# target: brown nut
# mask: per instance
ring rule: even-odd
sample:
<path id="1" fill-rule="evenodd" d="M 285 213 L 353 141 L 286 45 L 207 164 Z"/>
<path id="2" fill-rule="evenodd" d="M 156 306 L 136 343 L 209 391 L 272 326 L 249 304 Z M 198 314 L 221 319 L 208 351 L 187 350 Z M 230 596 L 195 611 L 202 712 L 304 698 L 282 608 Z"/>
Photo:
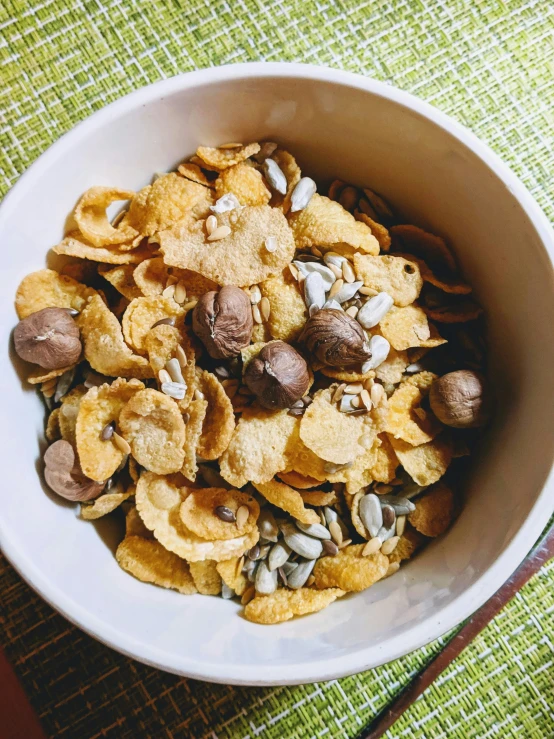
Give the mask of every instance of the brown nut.
<path id="1" fill-rule="evenodd" d="M 223 286 L 219 292 L 211 291 L 202 295 L 194 309 L 192 321 L 193 330 L 203 343 L 211 357 L 220 359 L 234 357 L 246 346 L 250 343 L 253 327 L 253 321 L 250 300 L 242 289 L 232 286 Z"/>
<path id="2" fill-rule="evenodd" d="M 362 363 L 371 358 L 371 353 L 364 333 L 359 323 L 344 312 L 337 309 L 325 309 L 316 312 L 306 323 L 299 340 L 305 343 L 307 347 L 320 361 L 329 366 L 344 367 Z"/>
<path id="3" fill-rule="evenodd" d="M 482 375 L 470 370 L 459 370 L 445 375 L 434 381 L 431 387 L 429 397 L 431 408 L 436 417 L 444 424 L 456 428 L 473 428 L 485 425 L 490 418 L 491 404 L 485 381 Z"/>
<path id="4" fill-rule="evenodd" d="M 294 348 L 282 341 L 274 341 L 263 348 L 259 354 L 250 361 L 246 368 L 244 378 L 246 384 L 256 395 L 260 404 L 269 409 L 279 409 L 288 408 L 305 394 L 309 386 L 310 381 L 307 364 L 303 358 Z"/>
<path id="5" fill-rule="evenodd" d="M 82 471 L 74 450 L 71 444 L 64 440 L 58 440 L 48 447 L 44 455 L 45 469 L 45 479 L 49 487 L 60 496 L 71 501 L 86 501 L 98 497 L 105 486 L 105 482 L 96 482 L 85 476 Z"/>
<path id="6" fill-rule="evenodd" d="M 67 309 L 57 308 L 45 308 L 30 315 L 19 322 L 14 331 L 15 350 L 22 359 L 37 364 L 45 369 L 57 369 L 74 364 L 78 361 L 82 350 L 79 329 Z"/>

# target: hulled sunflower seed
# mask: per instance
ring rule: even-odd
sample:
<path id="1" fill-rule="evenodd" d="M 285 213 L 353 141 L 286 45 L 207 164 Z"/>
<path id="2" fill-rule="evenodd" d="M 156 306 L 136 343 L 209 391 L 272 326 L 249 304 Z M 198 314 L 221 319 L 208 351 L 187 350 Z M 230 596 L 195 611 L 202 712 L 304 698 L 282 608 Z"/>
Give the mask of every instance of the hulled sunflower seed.
<path id="1" fill-rule="evenodd" d="M 268 560 L 268 565 L 270 572 L 281 567 L 286 563 L 290 556 L 291 552 L 291 548 L 284 542 L 277 542 L 271 549 Z"/>
<path id="2" fill-rule="evenodd" d="M 210 206 L 210 210 L 214 213 L 219 214 L 238 209 L 242 207 L 236 197 L 233 193 L 226 193 L 216 201 L 216 203 L 212 206 Z"/>
<path id="3" fill-rule="evenodd" d="M 327 264 L 328 267 L 333 273 L 337 279 L 341 279 L 343 276 L 342 270 L 338 267 L 331 263 Z"/>
<path id="4" fill-rule="evenodd" d="M 196 388 L 194 392 L 194 396 L 196 400 L 204 400 L 205 398 L 204 393 L 197 388 Z"/>
<path id="5" fill-rule="evenodd" d="M 312 246 L 310 250 L 312 254 L 318 258 L 322 258 L 324 256 L 323 255 L 322 251 L 315 246 Z"/>
<path id="6" fill-rule="evenodd" d="M 323 540 L 327 540 L 331 538 L 331 534 L 326 527 L 320 524 L 305 524 L 295 520 L 295 525 L 303 532 L 315 538 Z"/>
<path id="7" fill-rule="evenodd" d="M 237 509 L 236 516 L 236 524 L 239 529 L 242 529 L 248 520 L 250 513 L 249 509 L 246 505 L 242 505 Z"/>
<path id="8" fill-rule="evenodd" d="M 292 589 L 297 589 L 305 585 L 314 568 L 316 561 L 315 559 L 308 561 L 299 563 L 297 568 L 288 576 L 288 587 Z"/>
<path id="9" fill-rule="evenodd" d="M 177 400 L 182 400 L 186 394 L 187 386 L 184 384 L 171 381 L 172 382 L 163 382 L 160 386 L 161 392 Z"/>
<path id="10" fill-rule="evenodd" d="M 323 279 L 318 272 L 310 272 L 307 276 L 304 282 L 304 291 L 305 303 L 310 310 L 313 305 L 320 309 L 322 308 L 325 302 L 325 289 Z"/>
<path id="11" fill-rule="evenodd" d="M 171 383 L 172 381 L 171 377 L 168 371 L 164 369 L 161 369 L 158 373 L 158 379 L 161 384 L 166 383 Z"/>
<path id="12" fill-rule="evenodd" d="M 271 306 L 268 298 L 264 296 L 259 303 L 259 307 L 263 320 L 267 322 L 269 319 L 271 311 Z"/>
<path id="13" fill-rule="evenodd" d="M 387 292 L 380 292 L 378 295 L 366 301 L 358 313 L 357 320 L 365 329 L 369 329 L 377 325 L 388 312 L 394 304 L 392 297 Z"/>
<path id="14" fill-rule="evenodd" d="M 382 543 L 379 538 L 375 536 L 369 540 L 362 551 L 362 556 L 370 556 L 375 553 L 381 549 Z"/>
<path id="15" fill-rule="evenodd" d="M 217 219 L 215 215 L 209 215 L 206 219 L 206 230 L 208 235 L 211 235 L 217 227 L 218 225 Z"/>
<path id="16" fill-rule="evenodd" d="M 337 521 L 332 521 L 329 524 L 329 529 L 332 539 L 336 544 L 339 548 L 343 542 L 343 533 L 341 528 Z"/>
<path id="17" fill-rule="evenodd" d="M 113 435 L 114 431 L 114 424 L 115 423 L 111 422 L 107 424 L 106 425 L 101 432 L 101 436 L 102 440 L 107 441 L 111 439 Z"/>
<path id="18" fill-rule="evenodd" d="M 361 498 L 359 506 L 359 515 L 362 522 L 372 537 L 376 537 L 378 532 L 383 524 L 383 513 L 379 499 L 375 494 L 371 493 Z"/>
<path id="19" fill-rule="evenodd" d="M 385 396 L 385 392 L 381 384 L 375 383 L 371 386 L 370 393 L 370 397 L 373 405 L 376 407 L 380 404 Z"/>
<path id="20" fill-rule="evenodd" d="M 221 520 L 225 522 L 232 523 L 236 522 L 236 517 L 234 513 L 231 509 L 226 506 L 217 506 L 214 511 L 215 515 Z"/>
<path id="21" fill-rule="evenodd" d="M 336 556 L 339 550 L 337 544 L 331 540 L 325 540 L 322 542 L 323 550 L 323 554 L 327 556 Z"/>
<path id="22" fill-rule="evenodd" d="M 317 189 L 316 183 L 310 177 L 302 177 L 295 187 L 292 193 L 290 212 L 293 213 L 304 209 L 309 203 Z"/>
<path id="23" fill-rule="evenodd" d="M 351 307 L 347 308 L 345 312 L 352 318 L 356 318 L 357 314 L 359 310 L 356 306 L 349 306 Z"/>
<path id="24" fill-rule="evenodd" d="M 277 586 L 277 579 L 278 573 L 275 571 L 270 571 L 267 566 L 266 562 L 261 561 L 258 566 L 255 579 L 255 586 L 256 592 L 264 595 L 268 595 L 274 592 Z"/>
<path id="25" fill-rule="evenodd" d="M 341 304 L 353 298 L 358 291 L 359 287 L 363 285 L 363 282 L 357 281 L 358 282 L 345 283 L 341 286 L 340 290 L 336 292 L 332 297 L 330 292 L 329 296 L 334 298 L 334 299 Z M 337 279 L 337 284 L 339 281 Z"/>
<path id="26" fill-rule="evenodd" d="M 229 226 L 223 225 L 215 229 L 212 233 L 207 236 L 207 241 L 211 242 L 221 240 L 227 237 L 231 234 L 231 230 Z"/>
<path id="27" fill-rule="evenodd" d="M 231 599 L 236 596 L 234 590 L 229 587 L 226 583 L 222 582 L 222 586 L 221 595 L 223 599 Z"/>
<path id="28" fill-rule="evenodd" d="M 126 456 L 130 454 L 131 450 L 130 446 L 127 441 L 114 430 L 112 434 L 111 439 L 114 443 L 117 448 Z"/>
<path id="29" fill-rule="evenodd" d="M 180 363 L 177 358 L 172 358 L 166 362 L 165 368 L 171 377 L 171 379 L 174 383 L 178 383 L 186 386 L 186 383 L 182 374 L 181 367 Z"/>
<path id="30" fill-rule="evenodd" d="M 383 336 L 375 335 L 371 337 L 369 344 L 369 348 L 372 354 L 371 358 L 362 365 L 362 373 L 365 373 L 378 367 L 385 361 L 390 351 L 390 344 Z"/>
<path id="31" fill-rule="evenodd" d="M 350 383 L 346 385 L 345 389 L 345 393 L 347 394 L 356 395 L 361 393 L 363 389 L 363 384 L 361 383 Z"/>
<path id="32" fill-rule="evenodd" d="M 261 301 L 262 297 L 260 289 L 258 285 L 255 285 L 251 287 L 250 292 L 250 301 L 252 305 L 256 305 L 257 304 Z"/>
<path id="33" fill-rule="evenodd" d="M 328 294 L 329 299 L 335 298 L 335 297 L 339 292 L 343 286 L 344 282 L 342 278 L 340 278 L 335 281 L 332 285 L 329 291 L 329 296 Z M 340 301 L 335 301 L 340 303 Z"/>
<path id="34" fill-rule="evenodd" d="M 369 287 L 363 286 L 364 287 L 360 287 L 358 292 L 362 295 L 372 297 L 377 295 L 378 291 L 374 289 Z"/>
<path id="35" fill-rule="evenodd" d="M 169 284 L 162 292 L 162 297 L 167 298 L 173 298 L 175 291 L 175 284 Z"/>
<path id="36" fill-rule="evenodd" d="M 292 524 L 284 524 L 281 528 L 286 544 L 295 552 L 306 559 L 316 559 L 321 555 L 322 549 L 322 545 L 320 540 L 311 537 L 301 532 Z"/>
<path id="37" fill-rule="evenodd" d="M 330 290 L 336 280 L 335 276 L 329 268 L 317 262 L 310 261 L 306 262 L 295 260 L 294 264 L 300 273 L 306 278 L 311 273 L 316 272 L 321 276 L 325 290 L 326 291 Z"/>
<path id="38" fill-rule="evenodd" d="M 256 590 L 254 586 L 251 586 L 245 590 L 241 598 L 241 605 L 245 606 L 254 598 L 256 594 Z"/>
<path id="39" fill-rule="evenodd" d="M 370 395 L 367 389 L 364 388 L 360 394 L 361 401 L 369 412 L 372 408 L 372 403 Z"/>
<path id="40" fill-rule="evenodd" d="M 400 538 L 403 534 L 405 529 L 406 523 L 406 516 L 398 516 L 396 520 L 396 535 Z"/>
<path id="41" fill-rule="evenodd" d="M 336 403 L 340 401 L 344 393 L 346 388 L 346 384 L 345 383 L 341 383 L 335 390 L 332 397 L 331 401 L 332 403 Z"/>
<path id="42" fill-rule="evenodd" d="M 278 246 L 278 242 L 276 237 L 272 236 L 267 236 L 264 242 L 264 245 L 266 249 L 269 253 L 273 253 L 277 250 Z"/>
<path id="43" fill-rule="evenodd" d="M 354 283 L 356 276 L 354 270 L 351 264 L 347 259 L 342 264 L 342 274 L 346 283 Z"/>
<path id="44" fill-rule="evenodd" d="M 345 539 L 347 540 L 343 540 L 340 545 L 338 545 L 339 550 L 341 550 L 352 544 L 352 539 Z"/>
<path id="45" fill-rule="evenodd" d="M 299 271 L 297 267 L 291 262 L 288 266 L 290 272 L 292 276 L 295 280 L 298 280 L 299 276 Z"/>
<path id="46" fill-rule="evenodd" d="M 285 195 L 287 191 L 287 181 L 285 175 L 277 163 L 273 160 L 269 158 L 265 160 L 263 167 L 266 178 L 272 187 L 278 192 Z"/>
<path id="47" fill-rule="evenodd" d="M 263 322 L 260 310 L 258 306 L 259 305 L 252 305 L 252 313 L 253 319 L 256 324 L 260 324 Z"/>
<path id="48" fill-rule="evenodd" d="M 257 525 L 261 536 L 269 542 L 277 542 L 278 539 L 279 529 L 272 513 L 266 508 L 262 508 L 257 521 Z"/>
<path id="49" fill-rule="evenodd" d="M 384 542 L 381 548 L 381 552 L 386 555 L 388 555 L 392 553 L 398 544 L 399 538 L 398 536 L 394 536 Z"/>
<path id="50" fill-rule="evenodd" d="M 334 521 L 338 523 L 343 533 L 343 537 L 347 535 L 348 531 L 347 527 L 334 509 L 326 505 L 323 510 L 324 510 L 324 515 L 328 526 Z"/>

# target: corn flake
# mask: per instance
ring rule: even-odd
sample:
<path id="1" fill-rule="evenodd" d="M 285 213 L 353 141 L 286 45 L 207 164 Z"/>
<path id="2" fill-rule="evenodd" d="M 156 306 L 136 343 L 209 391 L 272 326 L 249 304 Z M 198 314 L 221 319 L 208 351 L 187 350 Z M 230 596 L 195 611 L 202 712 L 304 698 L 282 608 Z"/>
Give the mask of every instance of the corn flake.
<path id="1" fill-rule="evenodd" d="M 60 408 L 56 408 L 49 414 L 46 426 L 45 433 L 46 439 L 51 443 L 61 438 L 60 423 L 59 425 Z"/>
<path id="2" fill-rule="evenodd" d="M 220 171 L 236 165 L 261 151 L 259 143 L 252 143 L 245 146 L 227 149 L 215 148 L 202 146 L 198 147 L 196 154 L 203 162 L 216 171 Z"/>
<path id="3" fill-rule="evenodd" d="M 182 504 L 180 511 L 181 520 L 188 529 L 203 539 L 212 540 L 227 540 L 250 533 L 255 528 L 260 509 L 258 503 L 253 497 L 237 490 L 229 490 L 222 488 L 191 489 L 188 496 Z M 224 506 L 229 509 L 235 514 L 240 507 L 245 506 L 249 511 L 248 517 L 239 529 L 238 522 L 226 522 L 219 518 L 215 511 L 219 506 Z"/>
<path id="4" fill-rule="evenodd" d="M 128 224 L 120 223 L 116 229 L 112 226 L 107 217 L 106 210 L 113 202 L 132 199 L 135 194 L 133 191 L 121 190 L 115 188 L 96 186 L 86 191 L 77 205 L 75 211 L 75 220 L 81 233 L 93 247 L 103 247 L 109 245 L 119 245 L 131 242 L 138 236 L 138 231 Z"/>
<path id="5" fill-rule="evenodd" d="M 399 562 L 410 559 L 421 546 L 423 546 L 426 540 L 424 536 L 417 531 L 408 524 L 405 529 L 396 546 L 392 553 L 388 555 L 390 563 Z"/>
<path id="6" fill-rule="evenodd" d="M 365 544 L 349 545 L 343 549 L 334 557 L 323 557 L 317 560 L 313 573 L 315 578 L 315 586 L 320 589 L 337 587 L 348 592 L 358 592 L 366 589 L 384 577 L 388 568 L 389 562 L 388 558 L 380 552 L 365 557 L 361 554 Z"/>
<path id="7" fill-rule="evenodd" d="M 101 262 L 107 264 L 137 264 L 147 258 L 152 256 L 152 250 L 145 244 L 134 248 L 130 251 L 123 250 L 118 246 L 95 247 L 91 244 L 87 242 L 83 235 L 76 231 L 71 231 L 59 244 L 52 249 L 57 255 L 65 255 L 85 259 L 96 262 Z"/>
<path id="8" fill-rule="evenodd" d="M 204 420 L 207 410 L 207 401 L 203 399 L 195 399 L 189 403 L 187 407 L 186 434 L 184 452 L 184 459 L 181 471 L 184 476 L 190 481 L 194 481 L 198 470 L 196 448 L 201 435 Z"/>
<path id="9" fill-rule="evenodd" d="M 301 474 L 295 471 L 290 471 L 288 472 L 281 472 L 277 475 L 284 483 L 294 488 L 304 490 L 316 487 L 320 484 L 319 480 Z"/>
<path id="10" fill-rule="evenodd" d="M 46 370 L 40 367 L 33 368 L 27 377 L 27 382 L 33 385 L 41 384 L 47 382 L 52 379 L 59 377 L 69 370 L 73 369 L 76 365 L 70 365 L 65 367 L 51 370 Z"/>
<path id="11" fill-rule="evenodd" d="M 422 259 L 408 253 L 404 254 L 397 252 L 394 255 L 416 262 L 418 265 L 422 279 L 430 284 L 447 293 L 452 294 L 465 295 L 472 292 L 472 287 L 458 278 L 445 275 L 439 276 L 434 273 Z"/>
<path id="12" fill-rule="evenodd" d="M 165 264 L 161 256 L 146 260 L 137 266 L 134 271 L 134 280 L 144 296 L 154 296 L 161 295 L 168 284 L 170 276 L 183 284 L 187 291 L 187 300 L 198 298 L 204 293 L 217 289 L 217 284 L 192 271 L 169 267 Z"/>
<path id="13" fill-rule="evenodd" d="M 418 227 L 411 225 L 398 225 L 391 227 L 390 232 L 393 240 L 392 245 L 394 251 L 406 252 L 422 259 L 433 270 L 443 273 L 452 273 L 456 271 L 456 265 L 453 255 L 442 238 L 429 233 Z"/>
<path id="14" fill-rule="evenodd" d="M 378 256 L 370 256 L 357 253 L 354 257 L 354 268 L 358 279 L 363 281 L 365 286 L 380 292 L 386 292 L 393 299 L 396 306 L 407 306 L 414 302 L 420 294 L 423 283 L 417 263 L 409 261 L 404 258 L 390 255 Z"/>
<path id="15" fill-rule="evenodd" d="M 357 210 L 354 213 L 356 220 L 361 221 L 370 228 L 373 236 L 377 239 L 381 251 L 389 251 L 391 243 L 391 238 L 389 232 L 385 226 L 375 221 L 366 214 Z"/>
<path id="16" fill-rule="evenodd" d="M 229 445 L 235 426 L 235 420 L 233 406 L 222 385 L 216 376 L 204 370 L 196 369 L 197 386 L 204 395 L 207 402 L 207 407 L 202 429 L 202 433 L 197 445 L 197 454 L 204 459 L 211 460 L 219 458 Z"/>
<path id="17" fill-rule="evenodd" d="M 120 544 L 116 552 L 116 560 L 122 568 L 140 581 L 155 584 L 165 588 L 170 588 L 186 595 L 195 594 L 197 590 L 190 572 L 188 563 L 163 547 L 160 543 L 137 536 L 127 536 Z"/>
<path id="18" fill-rule="evenodd" d="M 234 558 L 216 563 L 216 569 L 224 583 L 239 596 L 243 594 L 249 584 L 247 579 L 242 572 L 243 559 L 235 556 Z"/>
<path id="19" fill-rule="evenodd" d="M 386 434 L 379 434 L 379 439 L 381 443 L 376 450 L 376 459 L 370 471 L 371 475 L 376 482 L 388 483 L 396 477 L 396 470 L 399 464 L 398 459 Z"/>
<path id="20" fill-rule="evenodd" d="M 209 188 L 213 188 L 214 184 L 206 176 L 198 165 L 188 162 L 184 162 L 178 166 L 178 173 L 187 179 Z"/>
<path id="21" fill-rule="evenodd" d="M 320 591 L 309 588 L 300 588 L 296 590 L 280 589 L 268 596 L 257 596 L 245 606 L 244 615 L 247 620 L 261 624 L 271 624 L 280 623 L 291 619 L 295 616 L 300 616 L 319 611 L 326 607 L 340 597 L 344 595 L 344 591 L 336 588 L 332 588 Z"/>
<path id="22" fill-rule="evenodd" d="M 97 294 L 95 290 L 77 282 L 70 277 L 49 269 L 44 269 L 27 275 L 21 282 L 16 293 L 15 306 L 19 319 L 23 319 L 32 314 L 45 308 L 54 307 L 72 309 L 81 311 L 89 298 Z"/>
<path id="23" fill-rule="evenodd" d="M 388 340 L 392 347 L 398 351 L 402 351 L 412 347 L 417 347 L 428 341 L 431 335 L 429 325 L 425 313 L 418 305 L 409 305 L 405 307 L 393 306 L 379 323 L 380 331 L 384 338 Z"/>
<path id="24" fill-rule="evenodd" d="M 253 167 L 241 162 L 222 171 L 215 183 L 216 198 L 219 198 L 228 193 L 234 194 L 237 198 L 241 205 L 263 205 L 268 203 L 271 197 L 271 193 L 266 186 L 260 172 Z"/>
<path id="25" fill-rule="evenodd" d="M 254 486 L 269 502 L 287 512 L 302 523 L 311 524 L 319 522 L 319 515 L 313 510 L 305 508 L 303 498 L 297 491 L 285 484 L 274 480 L 263 483 L 255 483 Z"/>
<path id="26" fill-rule="evenodd" d="M 221 585 L 222 579 L 217 570 L 217 563 L 213 560 L 205 560 L 198 562 L 189 562 L 189 568 L 195 585 L 199 593 L 206 595 L 218 595 L 221 591 Z"/>
<path id="27" fill-rule="evenodd" d="M 313 506 L 330 506 L 336 503 L 337 498 L 336 493 L 332 492 L 314 491 L 308 490 L 310 491 L 300 491 L 300 494 L 305 504 Z"/>
<path id="28" fill-rule="evenodd" d="M 153 373 L 156 377 L 160 371 L 165 368 L 168 361 L 176 356 L 178 346 L 182 347 L 187 359 L 186 365 L 180 368 L 187 387 L 185 397 L 178 402 L 181 409 L 185 411 L 193 397 L 196 386 L 195 359 L 196 354 L 187 332 L 184 327 L 180 329 L 166 324 L 162 324 L 150 329 L 145 338 L 144 343 Z"/>
<path id="29" fill-rule="evenodd" d="M 446 471 L 452 458 L 452 448 L 450 439 L 448 435 L 442 434 L 432 441 L 415 447 L 401 439 L 396 439 L 389 434 L 389 439 L 397 457 L 407 473 L 419 486 L 428 486 L 438 481 Z"/>
<path id="30" fill-rule="evenodd" d="M 184 312 L 182 307 L 171 298 L 161 296 L 138 297 L 130 303 L 123 316 L 122 322 L 123 334 L 128 345 L 139 353 L 146 353 L 145 339 L 147 335 L 156 322 L 168 318 L 180 319 Z"/>
<path id="31" fill-rule="evenodd" d="M 114 287 L 126 298 L 131 301 L 136 298 L 140 297 L 142 293 L 135 283 L 133 275 L 135 268 L 133 265 L 128 264 L 112 267 L 101 265 L 98 268 L 98 273 Z"/>
<path id="32" fill-rule="evenodd" d="M 402 380 L 403 374 L 409 363 L 406 351 L 398 351 L 391 346 L 388 356 L 375 370 L 375 375 L 382 383 L 397 384 Z"/>
<path id="33" fill-rule="evenodd" d="M 125 493 L 107 493 L 100 496 L 90 503 L 81 503 L 81 517 L 86 520 L 95 520 L 104 516 L 114 511 L 126 500 L 135 493 L 134 489 Z"/>
<path id="34" fill-rule="evenodd" d="M 122 434 L 131 447 L 132 455 L 140 465 L 157 474 L 169 474 L 180 470 L 184 460 L 185 424 L 178 406 L 173 399 L 154 389 L 148 388 L 136 393 L 122 409 L 119 419 L 119 425 Z"/>
<path id="35" fill-rule="evenodd" d="M 273 338 L 289 342 L 293 342 L 297 340 L 308 318 L 308 312 L 297 282 L 293 278 L 287 267 L 283 272 L 261 283 L 260 288 L 261 294 L 269 300 L 270 306 L 270 313 L 268 321 L 269 330 Z"/>
<path id="36" fill-rule="evenodd" d="M 415 501 L 416 509 L 407 517 L 410 524 L 419 532 L 425 536 L 436 537 L 444 533 L 452 521 L 454 514 L 454 496 L 452 490 L 443 483 L 439 482 L 431 487 Z"/>
<path id="37" fill-rule="evenodd" d="M 416 447 L 433 440 L 441 431 L 442 427 L 433 414 L 420 408 L 424 395 L 416 383 L 407 381 L 401 384 L 389 399 L 388 404 L 389 412 L 385 430 L 397 439 L 401 439 Z"/>
<path id="38" fill-rule="evenodd" d="M 136 536 L 148 539 L 154 539 L 152 532 L 145 526 L 135 506 L 133 504 L 126 513 L 125 524 L 125 533 L 126 537 Z"/>
<path id="39" fill-rule="evenodd" d="M 63 397 L 60 408 L 59 422 L 61 437 L 72 444 L 72 446 L 76 447 L 76 425 L 79 408 L 81 400 L 87 392 L 85 385 L 78 385 Z"/>
<path id="40" fill-rule="evenodd" d="M 471 301 L 466 301 L 456 304 L 432 308 L 424 307 L 424 310 L 428 317 L 438 322 L 445 323 L 463 323 L 477 319 L 483 313 L 483 309 L 477 304 Z"/>

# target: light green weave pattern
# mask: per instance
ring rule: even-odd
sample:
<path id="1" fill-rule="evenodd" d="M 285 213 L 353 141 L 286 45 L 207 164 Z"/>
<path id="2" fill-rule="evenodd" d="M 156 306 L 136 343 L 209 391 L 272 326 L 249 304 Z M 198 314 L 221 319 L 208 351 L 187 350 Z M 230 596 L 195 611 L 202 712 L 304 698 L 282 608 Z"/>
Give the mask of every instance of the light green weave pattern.
<path id="1" fill-rule="evenodd" d="M 199 67 L 243 61 L 295 61 L 327 65 L 369 75 L 415 93 L 472 129 L 516 171 L 550 218 L 554 219 L 554 104 L 554 4 L 545 0 L 406 0 L 374 2 L 367 0 L 167 0 L 6 0 L 0 7 L 0 193 L 5 193 L 34 159 L 72 126 L 106 104 L 148 83 Z M 544 568 L 485 631 L 388 733 L 387 737 L 415 739 L 512 737 L 535 739 L 554 737 L 554 564 Z M 218 739 L 302 739 L 325 737 L 351 739 L 440 647 L 438 643 L 381 668 L 351 678 L 295 688 L 241 689 L 178 681 L 169 688 L 153 676 L 137 699 L 147 703 L 138 729 L 129 729 L 129 714 L 109 706 L 117 721 L 96 737 L 177 736 Z M 37 694 L 34 704 L 52 735 L 73 737 L 62 694 L 55 710 L 42 708 Z M 110 653 L 106 674 L 123 667 L 124 657 Z M 90 698 L 89 711 L 107 710 Z"/>

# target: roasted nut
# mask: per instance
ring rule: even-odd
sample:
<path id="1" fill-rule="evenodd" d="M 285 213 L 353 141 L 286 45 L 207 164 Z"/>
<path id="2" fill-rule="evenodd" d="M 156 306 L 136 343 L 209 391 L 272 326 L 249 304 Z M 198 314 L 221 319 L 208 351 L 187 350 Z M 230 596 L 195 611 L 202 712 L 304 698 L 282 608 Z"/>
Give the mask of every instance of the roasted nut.
<path id="1" fill-rule="evenodd" d="M 246 346 L 250 343 L 253 327 L 253 321 L 250 300 L 244 291 L 234 286 L 223 286 L 219 292 L 211 291 L 202 295 L 193 311 L 193 330 L 204 344 L 211 357 L 216 358 L 227 358 L 236 356 Z"/>
<path id="2" fill-rule="evenodd" d="M 490 400 L 483 376 L 473 371 L 467 370 L 459 370 L 445 375 L 437 379 L 431 386 L 429 398 L 432 411 L 443 424 L 457 428 L 473 428 L 485 425 L 490 417 Z"/>
<path id="3" fill-rule="evenodd" d="M 37 364 L 45 369 L 57 369 L 74 364 L 78 361 L 82 348 L 79 329 L 67 310 L 60 308 L 45 308 L 30 315 L 19 322 L 14 331 L 15 350 L 22 359 Z"/>
<path id="4" fill-rule="evenodd" d="M 314 314 L 306 323 L 300 339 L 307 347 L 320 361 L 329 366 L 344 367 L 362 363 L 370 359 L 371 353 L 364 333 L 359 323 L 342 311 L 334 309 L 325 309 Z"/>
<path id="5" fill-rule="evenodd" d="M 85 476 L 82 471 L 74 450 L 71 444 L 64 440 L 58 440 L 48 447 L 44 455 L 45 469 L 44 475 L 48 486 L 61 497 L 71 501 L 86 501 L 98 497 L 105 486 L 105 482 L 96 482 Z"/>
<path id="6" fill-rule="evenodd" d="M 307 364 L 303 358 L 294 348 L 282 341 L 275 341 L 266 345 L 257 356 L 250 361 L 245 372 L 245 382 L 252 392 L 256 394 L 261 405 L 270 409 L 277 409 L 288 408 L 305 394 L 309 386 L 309 376 Z"/>

